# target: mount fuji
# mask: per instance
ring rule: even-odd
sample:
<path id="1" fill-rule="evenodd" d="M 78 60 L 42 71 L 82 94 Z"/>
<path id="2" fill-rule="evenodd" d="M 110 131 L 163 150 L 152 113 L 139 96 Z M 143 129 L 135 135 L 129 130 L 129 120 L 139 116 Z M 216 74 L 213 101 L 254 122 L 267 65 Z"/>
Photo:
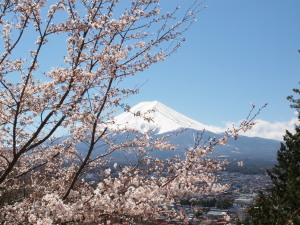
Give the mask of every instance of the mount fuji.
<path id="1" fill-rule="evenodd" d="M 150 101 L 148 102 L 142 102 L 134 106 L 130 110 L 119 115 L 114 118 L 115 125 L 121 128 L 133 129 L 143 133 L 143 132 L 152 131 L 154 136 L 159 137 L 170 134 L 177 131 L 186 130 L 183 132 L 178 132 L 179 134 L 170 137 L 171 143 L 178 146 L 178 150 L 172 153 L 162 151 L 156 156 L 161 157 L 166 157 L 171 156 L 165 154 L 174 154 L 183 155 L 186 148 L 193 146 L 195 141 L 195 136 L 201 134 L 203 143 L 213 137 L 220 138 L 224 136 L 223 132 L 212 126 L 209 126 L 189 118 L 157 101 Z M 256 137 L 239 136 L 238 140 L 230 139 L 225 146 L 217 146 L 213 155 L 215 157 L 221 156 L 226 157 L 231 160 L 235 159 L 239 160 L 250 159 L 251 163 L 257 163 L 263 167 L 266 165 L 274 164 L 276 161 L 276 153 L 280 146 L 280 142 L 276 140 L 267 139 Z"/>
<path id="2" fill-rule="evenodd" d="M 125 128 L 133 129 L 142 132 L 152 131 L 157 134 L 162 134 L 178 130 L 185 129 L 191 129 L 200 131 L 205 130 L 211 131 L 218 132 L 216 128 L 212 126 L 208 126 L 189 118 L 182 114 L 172 109 L 157 101 L 153 101 L 149 102 L 142 102 L 136 105 L 130 109 L 130 112 L 125 112 L 115 117 L 115 123 L 119 125 L 120 127 Z"/>
<path id="3" fill-rule="evenodd" d="M 210 139 L 214 137 L 218 139 L 223 137 L 224 133 L 214 127 L 205 125 L 190 118 L 168 107 L 157 101 L 141 102 L 127 111 L 119 115 L 114 117 L 112 127 L 110 127 L 111 133 L 109 134 L 116 143 L 122 143 L 129 138 L 134 138 L 139 133 L 133 132 L 114 132 L 114 130 L 121 130 L 117 128 L 125 128 L 139 132 L 140 134 L 148 131 L 152 132 L 153 138 L 159 138 L 168 135 L 171 143 L 177 146 L 177 150 L 173 151 L 153 151 L 151 155 L 158 158 L 163 159 L 178 155 L 182 158 L 187 148 L 194 146 L 196 137 L 201 137 L 201 144 L 207 143 Z M 247 173 L 250 171 L 255 171 L 259 173 L 264 172 L 264 168 L 270 168 L 276 163 L 276 153 L 280 146 L 280 142 L 276 140 L 267 139 L 256 137 L 239 136 L 237 140 L 229 139 L 226 145 L 216 146 L 214 152 L 206 156 L 209 157 L 215 157 L 226 158 L 230 161 L 235 160 L 247 160 L 244 167 L 234 167 L 232 171 L 243 171 Z M 135 160 L 135 156 L 119 151 L 115 151 L 110 156 L 120 163 L 130 163 Z M 105 141 L 100 141 L 95 148 L 96 152 L 107 151 L 108 146 L 105 143 Z M 83 143 L 79 143 L 75 146 L 79 152 L 85 155 L 88 147 Z"/>

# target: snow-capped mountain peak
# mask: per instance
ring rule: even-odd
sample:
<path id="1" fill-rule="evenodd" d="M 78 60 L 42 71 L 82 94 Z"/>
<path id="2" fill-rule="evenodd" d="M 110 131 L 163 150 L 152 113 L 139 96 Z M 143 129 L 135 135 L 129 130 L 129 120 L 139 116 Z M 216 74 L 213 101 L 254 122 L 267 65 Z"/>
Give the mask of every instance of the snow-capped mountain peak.
<path id="1" fill-rule="evenodd" d="M 133 129 L 137 130 L 141 132 L 146 132 L 150 130 L 154 131 L 156 133 L 160 134 L 186 128 L 190 129 L 201 130 L 205 129 L 211 131 L 213 127 L 208 126 L 189 118 L 157 101 L 150 101 L 146 102 L 142 102 L 138 104 L 131 108 L 129 112 L 125 112 L 115 117 L 115 124 L 123 128 Z"/>

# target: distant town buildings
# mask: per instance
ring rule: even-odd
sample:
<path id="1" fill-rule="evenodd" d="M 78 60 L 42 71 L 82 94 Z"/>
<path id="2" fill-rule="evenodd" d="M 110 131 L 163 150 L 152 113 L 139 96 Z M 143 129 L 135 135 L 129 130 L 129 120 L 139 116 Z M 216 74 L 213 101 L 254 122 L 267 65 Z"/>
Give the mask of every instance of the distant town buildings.
<path id="1" fill-rule="evenodd" d="M 247 207 L 250 206 L 256 197 L 259 190 L 265 190 L 271 183 L 271 182 L 268 176 L 263 174 L 257 175 L 248 175 L 223 171 L 218 173 L 221 183 L 230 183 L 231 187 L 226 192 L 215 195 L 200 196 L 195 193 L 192 197 L 199 200 L 196 204 L 189 204 L 188 200 L 183 201 L 178 200 L 172 207 L 176 210 L 184 210 L 188 217 L 184 220 L 170 220 L 166 217 L 161 217 L 154 223 L 157 224 L 173 225 L 178 224 L 207 225 L 228 224 L 233 225 L 242 224 L 240 223 L 247 224 L 251 219 L 247 212 Z M 220 201 L 230 202 L 230 207 L 221 209 L 216 207 Z M 206 204 L 215 204 L 214 207 L 202 206 L 200 203 L 205 201 L 209 202 Z"/>

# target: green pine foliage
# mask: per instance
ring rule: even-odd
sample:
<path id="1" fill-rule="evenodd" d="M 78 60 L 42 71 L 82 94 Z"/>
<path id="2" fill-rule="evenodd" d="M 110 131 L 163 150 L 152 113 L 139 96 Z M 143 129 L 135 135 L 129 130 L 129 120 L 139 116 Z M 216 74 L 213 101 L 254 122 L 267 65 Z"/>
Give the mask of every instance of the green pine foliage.
<path id="1" fill-rule="evenodd" d="M 273 186 L 266 192 L 260 192 L 256 202 L 250 207 L 249 212 L 253 219 L 253 225 L 300 225 L 300 127 L 299 125 L 295 127 L 295 132 L 286 131 L 284 138 L 284 143 L 282 143 L 277 155 L 277 163 L 268 173 L 271 179 Z M 296 99 L 294 96 L 288 96 L 288 100 L 292 103 L 291 107 L 296 109 L 298 113 L 298 118 L 300 122 L 300 97 Z M 294 89 L 293 91 L 300 96 L 300 89 Z"/>

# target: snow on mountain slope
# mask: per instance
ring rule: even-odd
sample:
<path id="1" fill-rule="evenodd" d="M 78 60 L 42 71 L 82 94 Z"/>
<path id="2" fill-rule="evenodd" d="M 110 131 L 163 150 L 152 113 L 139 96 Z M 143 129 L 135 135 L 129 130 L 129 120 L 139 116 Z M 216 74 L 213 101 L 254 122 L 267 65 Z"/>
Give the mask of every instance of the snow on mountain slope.
<path id="1" fill-rule="evenodd" d="M 179 113 L 172 109 L 157 101 L 150 101 L 148 102 L 142 102 L 136 105 L 130 109 L 130 112 L 125 112 L 115 117 L 115 124 L 123 128 L 133 129 L 137 130 L 141 132 L 146 132 L 151 130 L 158 134 L 174 131 L 180 129 L 188 128 L 202 131 L 203 129 L 214 132 L 222 132 L 211 126 L 208 126 L 196 121 L 189 118 L 180 113 Z M 143 116 L 147 118 L 152 118 L 149 121 L 144 119 Z"/>

